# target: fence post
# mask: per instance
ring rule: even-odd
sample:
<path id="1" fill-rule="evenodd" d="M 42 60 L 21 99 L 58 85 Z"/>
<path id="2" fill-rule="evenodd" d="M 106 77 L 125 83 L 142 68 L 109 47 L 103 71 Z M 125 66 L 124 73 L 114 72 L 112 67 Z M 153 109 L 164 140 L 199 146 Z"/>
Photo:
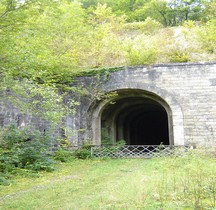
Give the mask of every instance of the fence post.
<path id="1" fill-rule="evenodd" d="M 93 150 L 93 146 L 91 146 L 91 157 L 93 157 L 94 151 Z"/>

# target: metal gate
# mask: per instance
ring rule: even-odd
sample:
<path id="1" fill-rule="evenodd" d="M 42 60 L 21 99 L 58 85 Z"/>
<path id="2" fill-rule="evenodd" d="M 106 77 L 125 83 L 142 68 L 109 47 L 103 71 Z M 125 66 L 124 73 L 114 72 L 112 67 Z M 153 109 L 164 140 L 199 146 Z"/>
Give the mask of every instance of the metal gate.
<path id="1" fill-rule="evenodd" d="M 110 146 L 95 146 L 91 147 L 91 156 L 94 157 L 101 157 L 122 158 L 147 158 L 160 157 L 173 155 L 178 156 L 182 155 L 185 151 L 188 151 L 188 146 L 184 146 L 164 145 L 132 145 L 118 146 L 112 145 Z"/>

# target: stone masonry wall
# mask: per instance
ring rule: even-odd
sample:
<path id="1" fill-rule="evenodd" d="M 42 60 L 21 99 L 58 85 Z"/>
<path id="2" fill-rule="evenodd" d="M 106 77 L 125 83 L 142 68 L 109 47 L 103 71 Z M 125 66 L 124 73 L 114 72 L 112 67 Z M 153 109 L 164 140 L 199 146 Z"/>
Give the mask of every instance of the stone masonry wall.
<path id="1" fill-rule="evenodd" d="M 104 106 L 109 103 L 112 98 L 100 98 L 102 93 L 107 93 L 114 91 L 129 89 L 144 90 L 156 95 L 163 99 L 169 105 L 171 112 L 171 117 L 173 120 L 173 128 L 174 144 L 179 145 L 193 143 L 203 144 L 216 143 L 216 63 L 184 63 L 180 64 L 168 64 L 148 66 L 130 67 L 126 67 L 118 71 L 110 73 L 105 76 L 77 77 L 76 83 L 70 84 L 82 87 L 85 91 L 80 95 L 75 95 L 71 92 L 71 96 L 81 104 L 77 109 L 77 114 L 65 117 L 65 125 L 73 130 L 72 134 L 66 134 L 74 145 L 81 145 L 84 141 L 89 140 L 96 144 L 100 144 L 100 117 Z M 14 120 L 19 116 L 18 110 L 6 103 L 0 103 L 0 126 L 5 126 Z M 23 118 L 20 114 L 19 125 L 24 125 L 27 123 L 31 123 L 29 118 Z"/>
<path id="2" fill-rule="evenodd" d="M 92 84 L 98 84 L 97 89 L 106 92 L 123 89 L 139 89 L 151 92 L 159 96 L 166 101 L 171 108 L 172 113 L 172 117 L 176 119 L 173 125 L 174 127 L 174 143 L 180 144 L 184 143 L 185 144 L 191 143 L 206 144 L 216 142 L 215 134 L 216 136 L 216 63 L 194 63 L 190 64 L 169 64 L 139 67 L 129 67 L 119 71 L 111 73 L 108 78 L 97 83 L 95 77 L 84 77 L 78 79 L 79 83 L 91 91 Z M 79 137 L 81 142 L 82 140 L 94 138 L 94 129 L 101 129 L 99 128 L 94 128 L 94 123 L 91 121 L 95 116 L 89 118 L 90 113 L 88 111 L 89 109 L 91 113 L 93 109 L 90 109 L 93 100 L 88 100 L 84 97 L 81 103 L 79 115 L 82 126 L 81 126 L 85 131 Z M 177 140 L 179 136 L 183 136 L 184 140 Z M 95 109 L 99 107 L 104 105 L 97 105 Z"/>

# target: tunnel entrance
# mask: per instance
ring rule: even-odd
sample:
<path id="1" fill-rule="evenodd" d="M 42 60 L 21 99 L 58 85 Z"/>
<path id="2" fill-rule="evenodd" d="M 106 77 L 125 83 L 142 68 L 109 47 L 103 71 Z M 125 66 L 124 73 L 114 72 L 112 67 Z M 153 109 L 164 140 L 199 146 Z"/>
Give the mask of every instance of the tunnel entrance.
<path id="1" fill-rule="evenodd" d="M 145 94 L 135 91 L 124 91 L 120 93 L 120 97 L 116 99 L 106 106 L 103 110 L 101 116 L 101 143 L 104 144 L 114 143 L 120 140 L 125 140 L 128 145 L 158 145 L 162 143 L 165 145 L 169 145 L 172 144 L 172 132 L 171 119 L 170 113 L 168 114 L 165 103 L 161 99 L 156 97 L 156 96 Z"/>

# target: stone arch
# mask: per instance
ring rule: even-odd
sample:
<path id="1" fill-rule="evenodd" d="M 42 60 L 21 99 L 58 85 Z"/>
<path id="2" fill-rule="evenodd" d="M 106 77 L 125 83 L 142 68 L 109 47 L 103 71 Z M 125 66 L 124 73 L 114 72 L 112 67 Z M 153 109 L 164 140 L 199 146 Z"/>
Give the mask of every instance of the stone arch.
<path id="1" fill-rule="evenodd" d="M 167 122 L 168 136 L 169 140 L 165 144 L 176 145 L 184 145 L 184 136 L 183 119 L 183 115 L 180 107 L 171 94 L 167 93 L 166 91 L 158 90 L 154 88 L 154 92 L 148 90 L 137 88 L 125 88 L 115 89 L 110 88 L 109 92 L 114 91 L 118 92 L 118 96 L 109 98 L 109 99 L 98 102 L 93 102 L 88 111 L 88 117 L 87 121 L 90 122 L 87 131 L 87 136 L 92 136 L 93 144 L 97 145 L 101 145 L 101 131 L 103 124 L 103 118 L 109 117 L 107 122 L 109 129 L 109 134 L 112 141 L 114 142 L 121 137 L 125 137 L 121 132 L 121 127 L 127 116 L 128 118 L 133 117 L 135 120 L 136 116 L 135 114 L 131 116 L 127 115 L 127 111 L 133 112 L 134 108 L 138 117 L 141 113 L 144 117 L 144 110 L 151 110 L 152 112 L 159 111 L 166 114 L 167 118 Z M 120 105 L 116 107 L 115 103 L 121 102 Z M 129 100 L 132 101 L 136 101 L 136 103 L 130 103 Z M 130 145 L 130 138 L 128 137 L 128 142 Z M 126 135 L 132 135 L 131 133 L 129 134 L 123 134 Z M 151 109 L 147 109 L 148 105 Z M 130 120 L 126 120 L 129 124 Z M 135 122 L 139 123 L 140 121 Z M 119 113 L 124 112 L 121 114 Z M 140 109 L 140 111 L 137 110 Z"/>

